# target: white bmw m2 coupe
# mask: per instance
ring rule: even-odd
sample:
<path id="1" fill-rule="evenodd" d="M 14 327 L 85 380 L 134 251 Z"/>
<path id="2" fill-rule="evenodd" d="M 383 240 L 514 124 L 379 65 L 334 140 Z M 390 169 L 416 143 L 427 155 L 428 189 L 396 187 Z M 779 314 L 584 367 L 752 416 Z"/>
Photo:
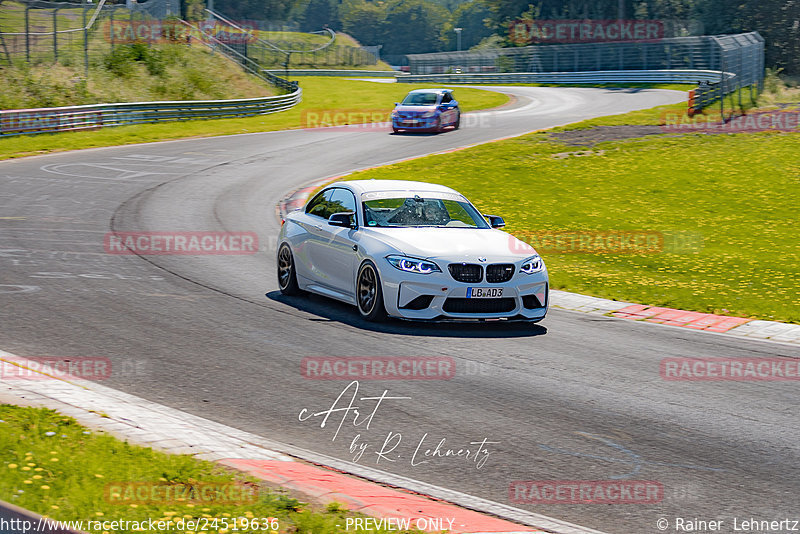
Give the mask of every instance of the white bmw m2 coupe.
<path id="1" fill-rule="evenodd" d="M 303 208 L 286 215 L 278 239 L 277 268 L 279 288 L 284 295 L 295 295 L 307 291 L 353 304 L 365 319 L 375 321 L 390 317 L 412 320 L 512 320 L 538 322 L 544 318 L 548 307 L 548 274 L 543 261 L 531 246 L 498 229 L 506 225 L 501 217 L 481 214 L 464 196 L 447 187 L 415 181 L 362 180 L 333 183 L 311 198 Z"/>

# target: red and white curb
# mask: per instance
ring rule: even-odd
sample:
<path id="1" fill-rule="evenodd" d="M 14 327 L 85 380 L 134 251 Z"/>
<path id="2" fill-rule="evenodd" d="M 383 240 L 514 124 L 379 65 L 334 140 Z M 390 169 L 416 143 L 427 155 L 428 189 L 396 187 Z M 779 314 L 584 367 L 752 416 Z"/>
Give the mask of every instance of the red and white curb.
<path id="1" fill-rule="evenodd" d="M 550 295 L 551 305 L 558 308 L 579 312 L 598 314 L 631 320 L 717 333 L 739 337 L 800 345 L 800 325 L 770 321 L 720 315 L 629 303 L 594 297 L 552 289 Z"/>
<path id="2" fill-rule="evenodd" d="M 20 378 L 18 373 L 10 373 L 11 378 L 0 375 L 0 403 L 46 407 L 73 418 L 89 428 L 106 432 L 128 442 L 175 454 L 186 454 L 240 470 L 263 480 L 303 494 L 318 502 L 340 502 L 352 511 L 379 518 L 409 519 L 419 526 L 423 520 L 442 520 L 448 531 L 454 534 L 530 534 L 544 531 L 560 534 L 604 534 L 597 531 L 509 506 L 277 442 L 85 380 L 64 379 L 40 373 L 40 363 L 0 350 L 0 366 L 25 367 L 27 379 Z M 441 531 L 442 521 L 429 521 L 431 531 Z"/>

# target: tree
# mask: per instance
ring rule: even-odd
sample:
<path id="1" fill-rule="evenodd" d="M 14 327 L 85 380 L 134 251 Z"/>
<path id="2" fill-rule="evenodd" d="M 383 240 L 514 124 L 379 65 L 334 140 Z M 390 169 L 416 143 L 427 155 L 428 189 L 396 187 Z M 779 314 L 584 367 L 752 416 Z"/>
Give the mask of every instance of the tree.
<path id="1" fill-rule="evenodd" d="M 482 0 L 471 0 L 462 4 L 456 8 L 452 16 L 452 23 L 445 24 L 443 38 L 446 50 L 456 50 L 457 46 L 457 36 L 453 29 L 457 27 L 462 28 L 461 37 L 461 49 L 466 50 L 474 46 L 493 33 L 491 29 L 486 25 L 485 21 L 492 15 Z"/>
<path id="2" fill-rule="evenodd" d="M 237 20 L 255 20 L 270 21 L 285 20 L 286 17 L 293 4 L 293 0 L 215 0 L 215 11 L 220 13 L 229 18 Z"/>
<path id="3" fill-rule="evenodd" d="M 357 3 L 349 6 L 342 16 L 342 21 L 343 31 L 353 37 L 362 44 L 367 45 L 385 44 L 387 37 L 387 12 L 385 4 L 361 1 Z"/>
<path id="4" fill-rule="evenodd" d="M 181 3 L 182 14 L 184 19 L 191 22 L 199 21 L 205 19 L 205 11 L 204 13 L 205 4 L 205 0 L 183 0 Z"/>
<path id="5" fill-rule="evenodd" d="M 448 20 L 449 14 L 443 7 L 424 0 L 399 0 L 389 6 L 386 20 L 388 28 L 383 50 L 385 54 L 399 54 L 422 53 L 442 50 L 444 43 L 441 36 L 443 27 Z"/>
<path id="6" fill-rule="evenodd" d="M 334 0 L 309 0 L 308 4 L 298 19 L 301 31 L 318 31 L 325 27 L 327 27 L 337 31 L 342 29 L 342 24 L 339 14 L 338 3 Z"/>

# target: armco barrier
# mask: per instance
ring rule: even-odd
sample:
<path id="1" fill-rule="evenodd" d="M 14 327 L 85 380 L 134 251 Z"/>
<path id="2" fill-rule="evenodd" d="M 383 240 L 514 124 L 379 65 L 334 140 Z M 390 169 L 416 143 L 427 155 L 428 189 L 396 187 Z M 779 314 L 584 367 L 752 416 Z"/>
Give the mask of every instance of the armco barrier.
<path id="1" fill-rule="evenodd" d="M 288 76 L 322 76 L 345 77 L 368 77 L 372 78 L 379 77 L 395 77 L 406 76 L 406 73 L 394 71 L 358 70 L 332 69 L 289 69 Z M 284 75 L 287 71 L 282 69 L 270 69 L 263 71 L 275 75 Z"/>
<path id="2" fill-rule="evenodd" d="M 106 127 L 159 122 L 241 117 L 273 113 L 289 109 L 301 101 L 303 91 L 298 87 L 294 92 L 284 95 L 247 99 L 200 101 L 178 101 L 119 103 L 33 109 L 0 111 L 0 137 L 20 135 L 96 129 Z"/>
<path id="3" fill-rule="evenodd" d="M 532 83 L 555 84 L 594 84 L 617 83 L 668 83 L 699 84 L 700 82 L 719 83 L 723 77 L 722 71 L 706 70 L 682 69 L 684 70 L 631 70 L 609 71 L 561 72 L 511 73 L 473 73 L 409 75 L 397 78 L 398 82 L 409 83 L 458 83 L 475 84 Z M 735 75 L 729 72 L 725 76 L 728 80 Z"/>

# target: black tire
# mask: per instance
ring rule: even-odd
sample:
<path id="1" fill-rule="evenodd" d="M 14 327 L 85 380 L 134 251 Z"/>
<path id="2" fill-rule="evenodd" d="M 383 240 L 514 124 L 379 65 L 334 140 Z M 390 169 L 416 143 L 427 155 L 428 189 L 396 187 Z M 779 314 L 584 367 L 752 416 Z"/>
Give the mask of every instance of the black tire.
<path id="1" fill-rule="evenodd" d="M 290 247 L 285 242 L 279 249 L 277 260 L 277 266 L 278 282 L 280 291 L 283 295 L 292 296 L 299 295 L 303 293 L 299 286 L 297 281 L 295 265 Z"/>
<path id="2" fill-rule="evenodd" d="M 362 264 L 359 270 L 356 282 L 356 294 L 357 306 L 360 314 L 365 320 L 373 322 L 381 322 L 387 318 L 383 300 L 382 287 L 377 269 L 372 262 L 367 261 Z"/>
<path id="3" fill-rule="evenodd" d="M 397 134 L 401 130 L 397 129 L 399 128 L 393 127 L 392 128 L 393 133 Z"/>
<path id="4" fill-rule="evenodd" d="M 433 127 L 433 131 L 439 133 L 443 132 L 444 128 L 443 121 L 442 123 L 441 117 L 438 117 L 435 126 Z"/>
<path id="5" fill-rule="evenodd" d="M 460 112 L 459 111 L 458 117 L 456 121 L 453 126 L 455 131 L 456 130 L 459 129 L 460 125 L 460 117 L 461 119 Z"/>

